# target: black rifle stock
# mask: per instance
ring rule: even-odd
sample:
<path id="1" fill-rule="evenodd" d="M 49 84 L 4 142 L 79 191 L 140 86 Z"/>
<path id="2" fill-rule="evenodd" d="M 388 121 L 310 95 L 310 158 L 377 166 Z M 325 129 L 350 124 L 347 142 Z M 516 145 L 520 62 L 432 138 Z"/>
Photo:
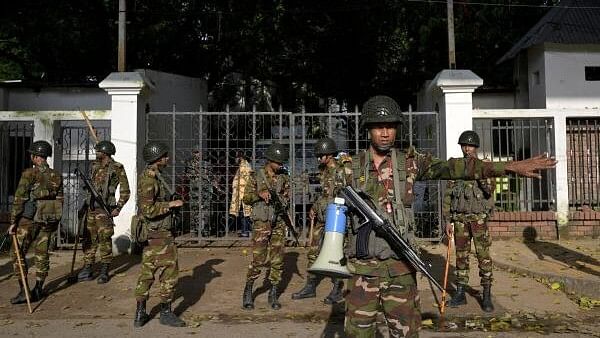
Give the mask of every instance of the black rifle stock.
<path id="1" fill-rule="evenodd" d="M 275 223 L 277 215 L 281 215 L 285 223 L 292 235 L 294 239 L 296 246 L 301 246 L 298 239 L 298 235 L 293 225 L 293 223 L 287 211 L 287 209 L 284 205 L 279 196 L 273 189 L 269 188 L 268 190 L 270 195 L 271 195 L 271 199 L 270 203 L 272 203 L 274 210 L 273 221 Z"/>
<path id="2" fill-rule="evenodd" d="M 99 205 L 104 212 L 110 217 L 112 218 L 110 208 L 106 204 L 102 197 L 94 187 L 87 177 L 77 168 L 75 170 L 75 174 L 79 176 L 82 180 L 87 188 L 90 192 L 92 196 L 92 201 L 89 203 L 93 205 L 95 204 Z"/>
<path id="3" fill-rule="evenodd" d="M 439 290 L 443 292 L 443 288 L 438 281 L 434 278 L 429 270 L 430 265 L 422 261 L 420 257 L 404 239 L 396 228 L 383 218 L 371 207 L 367 201 L 371 201 L 368 196 L 361 197 L 351 186 L 346 186 L 339 193 L 340 197 L 344 198 L 346 204 L 352 212 L 357 212 L 364 221 L 358 230 L 359 234 L 364 227 L 365 231 L 375 230 L 377 234 L 384 238 L 395 252 L 404 256 L 415 268 L 423 273 Z M 364 247 L 369 245 L 366 243 L 357 243 L 357 247 L 360 245 Z M 368 241 L 368 235 L 365 240 Z"/>

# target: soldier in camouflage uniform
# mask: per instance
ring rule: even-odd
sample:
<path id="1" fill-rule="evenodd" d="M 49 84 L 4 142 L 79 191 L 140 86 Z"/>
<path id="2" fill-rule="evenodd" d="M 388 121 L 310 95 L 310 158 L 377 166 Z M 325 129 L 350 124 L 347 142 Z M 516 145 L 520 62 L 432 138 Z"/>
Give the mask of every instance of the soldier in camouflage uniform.
<path id="1" fill-rule="evenodd" d="M 352 160 L 353 172 L 353 186 L 363 191 L 372 198 L 380 214 L 394 224 L 407 240 L 414 243 L 414 235 L 411 205 L 413 201 L 413 182 L 420 180 L 459 179 L 470 179 L 496 177 L 512 172 L 534 177 L 539 177 L 533 170 L 553 168 L 556 161 L 542 156 L 518 162 L 498 163 L 484 162 L 475 158 L 442 160 L 418 153 L 413 149 L 404 152 L 394 148 L 397 128 L 402 123 L 402 116 L 399 108 L 394 100 L 386 96 L 375 96 L 367 101 L 363 107 L 362 125 L 368 127 L 371 144 L 367 150 L 359 154 Z M 416 271 L 401 254 L 393 251 L 385 240 L 371 232 L 369 239 L 369 253 L 363 257 L 356 257 L 356 228 L 349 231 L 348 243 L 345 252 L 349 260 L 348 267 L 353 274 L 349 287 L 350 291 L 346 298 L 345 332 L 348 337 L 374 337 L 376 330 L 376 318 L 379 311 L 384 313 L 391 337 L 417 337 L 421 321 L 420 305 L 416 282 Z"/>
<path id="2" fill-rule="evenodd" d="M 267 162 L 264 167 L 251 175 L 251 182 L 248 186 L 243 198 L 244 203 L 252 205 L 253 234 L 252 239 L 252 261 L 248 268 L 246 283 L 243 294 L 243 309 L 250 310 L 254 308 L 254 301 L 252 296 L 253 284 L 260 274 L 260 270 L 266 263 L 268 254 L 270 258 L 270 269 L 269 278 L 271 286 L 268 296 L 268 301 L 272 309 L 278 310 L 282 307 L 278 300 L 278 288 L 282 274 L 286 227 L 281 215 L 275 212 L 288 212 L 288 210 L 275 210 L 270 202 L 273 198 L 268 190 L 273 190 L 284 203 L 288 203 L 290 195 L 290 184 L 288 174 L 282 171 L 283 165 L 288 159 L 290 152 L 282 145 L 273 142 L 266 151 Z"/>
<path id="3" fill-rule="evenodd" d="M 21 264 L 24 268 L 26 279 L 27 277 L 27 265 L 25 258 L 29 248 L 33 245 L 35 251 L 36 265 L 36 283 L 31 293 L 31 301 L 39 301 L 43 296 L 43 285 L 49 270 L 49 244 L 51 236 L 56 230 L 62 216 L 63 188 L 61 173 L 50 168 L 46 160 L 52 155 L 52 147 L 47 141 L 35 141 L 28 150 L 34 167 L 25 170 L 22 174 L 17 187 L 10 216 L 9 234 L 12 235 L 16 233 L 21 253 Z M 20 291 L 11 301 L 12 304 L 20 304 L 26 302 L 24 286 L 19 279 Z M 19 270 L 14 249 L 10 252 L 14 263 L 14 276 L 19 278 Z"/>
<path id="4" fill-rule="evenodd" d="M 175 285 L 178 279 L 178 267 L 177 250 L 172 233 L 173 229 L 172 218 L 173 209 L 183 206 L 183 201 L 179 199 L 171 200 L 170 190 L 162 175 L 161 171 L 167 164 L 169 160 L 167 146 L 157 142 L 149 142 L 144 146 L 143 157 L 147 165 L 143 172 L 139 176 L 137 189 L 138 199 L 138 219 L 147 230 L 148 245 L 143 249 L 141 268 L 135 291 L 137 306 L 134 322 L 134 327 L 141 327 L 150 319 L 146 311 L 146 302 L 149 297 L 149 291 L 154 281 L 157 271 L 160 279 L 160 323 L 164 325 L 179 327 L 185 326 L 185 322 L 179 319 L 171 310 L 171 303 L 173 299 Z"/>
<path id="5" fill-rule="evenodd" d="M 111 212 L 110 216 L 99 206 L 98 202 L 94 201 L 90 193 L 87 202 L 87 220 L 83 237 L 84 267 L 77 276 L 80 281 L 88 281 L 94 279 L 92 267 L 95 261 L 96 251 L 99 250 L 100 254 L 101 269 L 97 280 L 98 284 L 108 283 L 109 277 L 108 272 L 112 257 L 112 236 L 114 232 L 113 217 L 117 217 L 130 196 L 130 189 L 125 170 L 122 164 L 113 160 L 111 156 L 115 154 L 116 149 L 113 143 L 109 141 L 100 141 L 95 145 L 96 157 L 92 164 L 91 184 L 102 197 L 105 204 Z M 117 186 L 119 186 L 119 201 L 115 197 Z"/>
<path id="6" fill-rule="evenodd" d="M 322 189 L 322 194 L 315 202 L 310 211 L 310 218 L 316 218 L 313 230 L 312 237 L 312 241 L 309 245 L 309 249 L 307 253 L 308 265 L 309 269 L 318 257 L 324 235 L 325 219 L 327 205 L 333 201 L 339 190 L 350 183 L 352 174 L 351 157 L 342 153 L 338 158 L 335 157 L 338 153 L 337 147 L 334 140 L 330 138 L 324 138 L 317 141 L 315 145 L 315 156 L 319 159 L 320 181 Z M 292 299 L 312 298 L 316 297 L 316 288 L 323 277 L 308 273 L 307 274 L 306 286 L 298 292 L 292 294 Z M 336 278 L 332 278 L 333 287 L 330 293 L 323 301 L 327 304 L 333 304 L 342 301 L 343 281 Z"/>
<path id="7" fill-rule="evenodd" d="M 494 308 L 491 298 L 492 270 L 492 262 L 489 250 L 491 245 L 491 238 L 488 230 L 487 221 L 493 210 L 493 187 L 491 179 L 469 180 L 448 181 L 443 207 L 444 215 L 446 222 L 446 233 L 448 237 L 455 236 L 456 254 L 456 269 L 457 285 L 456 292 L 449 305 L 453 307 L 466 304 L 465 292 L 469 279 L 469 256 L 471 249 L 471 238 L 473 240 L 479 265 L 479 273 L 483 290 L 482 309 L 486 312 L 492 312 Z M 460 146 L 465 160 L 471 157 L 477 158 L 477 148 L 479 148 L 479 137 L 477 133 L 469 130 L 462 133 L 457 141 Z"/>

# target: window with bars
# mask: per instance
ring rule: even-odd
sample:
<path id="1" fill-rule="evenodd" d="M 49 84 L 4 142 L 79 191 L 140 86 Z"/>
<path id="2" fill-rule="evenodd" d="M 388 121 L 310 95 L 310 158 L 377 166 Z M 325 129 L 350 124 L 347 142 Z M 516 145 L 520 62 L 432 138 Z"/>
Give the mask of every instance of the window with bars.
<path id="1" fill-rule="evenodd" d="M 488 159 L 494 161 L 516 161 L 526 159 L 546 152 L 553 156 L 554 142 L 553 120 L 548 118 L 530 118 L 528 119 L 474 119 L 473 123 L 475 131 L 479 134 L 481 142 L 479 153 L 480 158 Z M 534 179 L 510 175 L 496 179 L 495 196 L 495 206 L 498 211 L 539 211 L 554 210 L 556 197 L 555 188 L 555 174 L 554 170 L 541 171 L 542 179 Z"/>

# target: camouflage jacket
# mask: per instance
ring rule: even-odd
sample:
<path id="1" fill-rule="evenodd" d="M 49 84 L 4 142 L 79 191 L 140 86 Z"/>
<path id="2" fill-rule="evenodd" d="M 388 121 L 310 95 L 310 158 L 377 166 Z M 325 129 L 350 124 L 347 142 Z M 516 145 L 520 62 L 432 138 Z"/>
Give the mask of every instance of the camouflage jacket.
<path id="1" fill-rule="evenodd" d="M 63 185 L 61 173 L 49 167 L 46 162 L 41 165 L 26 169 L 22 174 L 15 192 L 12 209 L 10 215 L 10 224 L 16 224 L 18 220 L 23 214 L 25 203 L 29 201 L 33 202 L 40 200 L 59 200 L 62 204 L 63 196 Z"/>
<path id="2" fill-rule="evenodd" d="M 352 158 L 347 155 L 341 155 L 339 159 L 335 159 L 336 163 L 334 167 L 323 165 L 320 167 L 319 180 L 322 192 L 315 203 L 325 206 L 333 201 L 340 189 L 352 183 Z"/>
<path id="3" fill-rule="evenodd" d="M 104 198 L 104 202 L 110 207 L 117 207 L 120 211 L 129 199 L 130 195 L 130 189 L 128 179 L 124 168 L 122 164 L 110 158 L 104 166 L 100 160 L 95 160 L 92 162 L 91 177 L 91 182 L 98 193 Z M 119 200 L 117 201 L 115 197 L 117 186 L 119 186 Z"/>
<path id="4" fill-rule="evenodd" d="M 232 185 L 232 195 L 230 205 L 229 213 L 234 216 L 238 216 L 238 213 L 241 207 L 243 207 L 243 215 L 247 217 L 251 216 L 252 209 L 251 205 L 243 202 L 243 197 L 247 189 L 247 187 L 250 182 L 252 171 L 250 164 L 246 160 L 242 159 L 240 162 L 239 168 L 236 173 L 233 180 Z"/>
<path id="5" fill-rule="evenodd" d="M 270 189 L 274 190 L 285 205 L 283 207 L 288 207 L 290 196 L 290 180 L 288 174 L 269 174 L 267 170 L 263 167 L 250 175 L 250 183 L 244 193 L 243 202 L 252 205 L 252 216 L 254 220 L 263 221 L 268 221 L 272 216 L 274 211 L 271 203 L 267 204 L 260 198 L 259 193 Z"/>
<path id="6" fill-rule="evenodd" d="M 392 152 L 383 160 L 378 169 L 374 167 L 371 155 L 366 151 L 358 155 L 358 164 L 354 165 L 353 182 L 354 186 L 364 191 L 375 201 L 380 212 L 394 224 L 404 233 L 410 235 L 410 229 L 403 229 L 405 220 L 398 220 L 398 216 L 409 218 L 405 213 L 394 211 L 411 205 L 414 199 L 413 188 L 414 181 L 429 180 L 462 179 L 478 179 L 505 175 L 504 163 L 487 162 L 474 158 L 466 160 L 452 158 L 447 161 L 435 158 L 428 154 L 417 153 L 414 148 L 409 148 L 406 152 L 396 151 L 397 162 L 392 161 Z M 349 235 L 349 249 L 347 254 L 350 259 L 349 269 L 357 274 L 377 276 L 386 275 L 395 276 L 415 271 L 407 262 L 399 259 L 384 240 L 372 234 L 369 240 L 369 248 L 372 258 L 359 260 L 353 257 L 352 246 L 357 239 L 350 230 Z M 404 189 L 395 186 L 399 185 L 394 182 L 394 174 L 403 173 L 407 176 L 398 180 L 403 182 Z M 400 188 L 400 193 L 399 199 L 396 192 Z M 403 162 L 404 168 L 398 168 Z"/>
<path id="7" fill-rule="evenodd" d="M 170 198 L 169 193 L 165 187 L 161 183 L 157 176 L 160 175 L 160 171 L 156 165 L 152 165 L 146 167 L 139 177 L 137 186 L 138 202 L 138 218 L 148 224 L 148 230 L 166 232 L 171 230 L 171 224 L 170 220 L 171 210 L 169 207 Z"/>

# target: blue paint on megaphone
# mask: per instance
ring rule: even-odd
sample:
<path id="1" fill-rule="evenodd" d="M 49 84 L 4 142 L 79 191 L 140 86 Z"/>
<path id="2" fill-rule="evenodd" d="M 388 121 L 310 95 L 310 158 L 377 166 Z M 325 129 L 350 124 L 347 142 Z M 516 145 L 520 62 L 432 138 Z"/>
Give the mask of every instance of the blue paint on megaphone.
<path id="1" fill-rule="evenodd" d="M 344 234 L 346 230 L 346 213 L 348 209 L 345 205 L 337 203 L 329 203 L 326 209 L 326 213 L 325 232 L 336 232 Z"/>

